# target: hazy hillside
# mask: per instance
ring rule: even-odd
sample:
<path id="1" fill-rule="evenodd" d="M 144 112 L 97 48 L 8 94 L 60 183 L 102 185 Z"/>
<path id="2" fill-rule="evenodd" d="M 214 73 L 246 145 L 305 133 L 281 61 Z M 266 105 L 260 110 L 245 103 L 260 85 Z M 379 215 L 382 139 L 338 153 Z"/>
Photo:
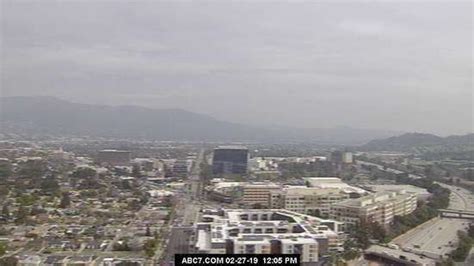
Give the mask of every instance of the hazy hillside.
<path id="1" fill-rule="evenodd" d="M 474 150 L 474 134 L 470 134 L 458 136 L 449 136 L 445 138 L 430 134 L 414 133 L 407 133 L 403 135 L 382 139 L 373 140 L 362 146 L 361 149 L 371 151 L 407 151 L 430 152 L 468 151 Z"/>
<path id="2" fill-rule="evenodd" d="M 219 141 L 309 141 L 329 143 L 352 144 L 361 144 L 372 139 L 390 136 L 394 132 L 356 129 L 341 127 L 329 129 L 264 128 L 220 121 L 208 116 L 177 109 L 153 109 L 134 106 L 120 106 L 116 107 L 73 103 L 52 97 L 6 97 L 0 99 L 0 116 L 1 128 L 0 133 L 12 133 L 28 135 L 77 136 L 106 137 L 133 138 L 164 140 Z"/>

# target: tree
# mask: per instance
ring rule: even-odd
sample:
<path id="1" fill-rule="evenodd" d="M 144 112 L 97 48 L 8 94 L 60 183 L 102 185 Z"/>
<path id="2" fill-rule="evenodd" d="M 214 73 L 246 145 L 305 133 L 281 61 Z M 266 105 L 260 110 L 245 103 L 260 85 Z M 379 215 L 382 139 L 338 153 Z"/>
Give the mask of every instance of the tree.
<path id="1" fill-rule="evenodd" d="M 96 170 L 93 169 L 89 167 L 82 167 L 77 169 L 70 175 L 74 178 L 82 179 L 86 178 L 95 177 L 97 174 Z"/>
<path id="2" fill-rule="evenodd" d="M 0 242 L 0 256 L 2 256 L 6 253 L 7 247 L 6 243 L 2 242 Z"/>
<path id="3" fill-rule="evenodd" d="M 427 166 L 425 166 L 424 171 L 425 176 L 428 178 L 432 178 L 432 177 L 434 173 L 433 166 L 429 165 Z"/>
<path id="4" fill-rule="evenodd" d="M 37 204 L 33 206 L 32 207 L 30 212 L 30 216 L 31 214 L 32 216 L 47 212 L 43 207 L 42 205 Z"/>
<path id="5" fill-rule="evenodd" d="M 141 173 L 140 166 L 138 164 L 134 164 L 132 167 L 132 174 L 130 174 L 134 177 L 141 177 Z"/>
<path id="6" fill-rule="evenodd" d="M 130 247 L 129 247 L 127 242 L 125 241 L 121 242 L 118 242 L 113 245 L 113 250 L 116 251 L 131 251 Z"/>
<path id="7" fill-rule="evenodd" d="M 0 259 L 0 265 L 5 266 L 14 266 L 18 265 L 18 259 L 14 257 L 5 257 Z"/>
<path id="8" fill-rule="evenodd" d="M 122 180 L 121 184 L 123 189 L 129 190 L 130 188 L 131 190 L 131 186 L 129 181 L 127 180 Z"/>
<path id="9" fill-rule="evenodd" d="M 0 236 L 8 235 L 9 233 L 9 231 L 4 227 L 0 227 Z"/>
<path id="10" fill-rule="evenodd" d="M 44 177 L 47 172 L 47 165 L 45 161 L 43 160 L 31 160 L 26 162 L 19 166 L 18 175 L 19 176 L 23 178 L 27 178 L 34 179 Z"/>
<path id="11" fill-rule="evenodd" d="M 467 233 L 462 231 L 458 231 L 459 242 L 458 245 L 457 249 L 452 252 L 451 256 L 454 261 L 461 262 L 465 261 L 465 260 L 469 253 L 472 247 L 474 241 Z"/>
<path id="12" fill-rule="evenodd" d="M 46 194 L 57 194 L 59 191 L 60 187 L 57 181 L 54 176 L 50 176 L 44 179 L 43 179 L 40 185 L 41 190 Z"/>
<path id="13" fill-rule="evenodd" d="M 369 238 L 369 232 L 367 226 L 364 225 L 364 224 L 360 224 L 362 225 L 355 226 L 351 232 L 353 235 L 353 236 L 359 244 L 360 244 L 361 248 L 365 249 L 369 247 L 370 243 Z"/>
<path id="14" fill-rule="evenodd" d="M 329 259 L 329 265 L 338 266 L 342 266 L 346 264 L 344 262 L 340 255 L 335 253 L 331 253 Z"/>
<path id="15" fill-rule="evenodd" d="M 453 266 L 455 265 L 454 261 L 450 258 L 443 260 L 440 264 L 440 266 Z"/>
<path id="16" fill-rule="evenodd" d="M 361 253 L 358 247 L 357 243 L 354 242 L 353 239 L 349 239 L 344 242 L 344 252 L 342 256 L 345 260 L 352 260 L 356 258 L 360 257 Z"/>
<path id="17" fill-rule="evenodd" d="M 62 195 L 61 202 L 60 200 L 59 208 L 67 208 L 69 207 L 71 203 L 70 196 L 68 192 L 64 192 Z"/>
<path id="18" fill-rule="evenodd" d="M 25 223 L 29 213 L 25 206 L 21 205 L 20 205 L 17 212 L 15 216 L 15 223 L 18 224 L 23 224 Z"/>
<path id="19" fill-rule="evenodd" d="M 4 204 L 2 210 L 2 214 L 4 217 L 8 219 L 9 217 L 10 219 L 10 212 L 9 208 L 7 204 Z"/>
<path id="20" fill-rule="evenodd" d="M 144 245 L 144 249 L 145 253 L 148 257 L 153 257 L 155 253 L 156 247 L 156 240 L 152 239 L 153 240 L 147 240 Z"/>
<path id="21" fill-rule="evenodd" d="M 348 260 L 353 260 L 359 257 L 360 257 L 361 253 L 358 249 L 349 249 L 344 252 L 343 257 L 344 259 L 350 261 Z"/>
<path id="22" fill-rule="evenodd" d="M 380 242 L 384 242 L 387 236 L 386 230 L 380 225 L 377 223 L 372 223 L 368 226 L 370 227 L 371 234 L 373 238 L 379 240 Z"/>
<path id="23" fill-rule="evenodd" d="M 468 236 L 474 239 L 474 225 L 471 224 L 469 227 L 468 232 Z"/>
<path id="24" fill-rule="evenodd" d="M 11 165 L 9 164 L 1 164 L 0 167 L 0 178 L 7 178 L 12 175 Z"/>
<path id="25" fill-rule="evenodd" d="M 147 224 L 146 231 L 145 235 L 147 236 L 151 236 L 151 232 L 149 224 L 148 226 Z"/>

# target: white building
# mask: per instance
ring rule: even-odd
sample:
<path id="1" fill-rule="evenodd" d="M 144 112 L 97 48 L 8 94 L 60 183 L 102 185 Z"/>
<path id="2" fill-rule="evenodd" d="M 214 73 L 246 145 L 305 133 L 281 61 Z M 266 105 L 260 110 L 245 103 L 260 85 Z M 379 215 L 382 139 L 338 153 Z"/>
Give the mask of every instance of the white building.
<path id="1" fill-rule="evenodd" d="M 411 185 L 403 184 L 388 184 L 384 185 L 368 185 L 366 186 L 368 190 L 375 192 L 394 191 L 398 191 L 403 190 L 410 193 L 416 194 L 418 200 L 422 200 L 425 201 L 432 195 L 424 188 L 423 188 Z"/>
<path id="2" fill-rule="evenodd" d="M 347 225 L 355 225 L 364 222 L 374 222 L 387 227 L 393 220 L 393 216 L 401 216 L 409 214 L 415 210 L 417 206 L 417 199 L 416 194 L 401 190 L 399 191 L 389 191 L 381 192 L 355 199 L 346 200 L 335 204 L 331 207 L 330 218 L 343 222 Z"/>
<path id="3" fill-rule="evenodd" d="M 349 194 L 345 193 L 338 188 L 321 188 L 298 186 L 293 186 L 289 187 L 286 187 L 281 190 L 271 192 L 270 203 L 271 208 L 283 208 L 292 211 L 305 214 L 310 214 L 320 216 L 328 216 L 332 204 L 345 200 L 349 198 Z"/>
<path id="4" fill-rule="evenodd" d="M 344 192 L 345 193 L 350 194 L 354 194 L 363 195 L 368 193 L 368 192 L 361 188 L 349 185 L 349 184 L 342 182 L 341 178 L 335 177 L 305 177 L 304 179 L 309 187 L 322 188 L 337 188 Z"/>
<path id="5" fill-rule="evenodd" d="M 196 233 L 195 252 L 224 254 L 228 253 L 239 254 L 300 254 L 302 263 L 316 263 L 319 259 L 319 255 L 328 253 L 328 251 L 342 250 L 342 239 L 338 231 L 342 224 L 336 221 L 322 219 L 284 210 L 273 209 L 259 210 L 232 210 L 204 211 L 203 222 L 195 224 Z"/>

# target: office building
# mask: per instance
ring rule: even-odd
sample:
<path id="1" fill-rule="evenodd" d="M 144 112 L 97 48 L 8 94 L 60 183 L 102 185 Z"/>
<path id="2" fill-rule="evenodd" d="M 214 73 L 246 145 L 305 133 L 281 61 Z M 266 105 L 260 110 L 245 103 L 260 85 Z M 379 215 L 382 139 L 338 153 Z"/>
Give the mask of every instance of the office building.
<path id="1" fill-rule="evenodd" d="M 239 146 L 222 146 L 214 149 L 212 166 L 213 174 L 236 174 L 243 175 L 247 174 L 248 168 L 249 153 L 247 148 Z"/>
<path id="2" fill-rule="evenodd" d="M 292 187 L 285 187 L 284 189 L 280 190 L 271 191 L 270 202 L 270 208 L 281 208 L 300 213 L 321 216 L 328 216 L 330 211 L 330 206 L 335 203 L 348 199 L 350 195 L 337 188 L 317 188 L 309 187 L 296 186 Z"/>
<path id="3" fill-rule="evenodd" d="M 266 182 L 257 182 L 253 183 L 246 183 L 242 186 L 243 194 L 241 201 L 244 204 L 251 206 L 270 207 L 270 196 L 272 191 L 278 191 L 282 189 L 282 186 L 274 183 Z"/>
<path id="4" fill-rule="evenodd" d="M 409 214 L 415 210 L 417 206 L 417 197 L 415 193 L 410 193 L 403 190 L 397 191 L 386 191 L 373 194 L 355 199 L 349 199 L 335 204 L 331 206 L 330 214 L 330 218 L 343 222 L 347 225 L 346 229 L 353 225 L 359 224 L 362 222 L 370 223 L 374 222 L 386 227 L 393 221 L 394 216 L 401 216 Z"/>

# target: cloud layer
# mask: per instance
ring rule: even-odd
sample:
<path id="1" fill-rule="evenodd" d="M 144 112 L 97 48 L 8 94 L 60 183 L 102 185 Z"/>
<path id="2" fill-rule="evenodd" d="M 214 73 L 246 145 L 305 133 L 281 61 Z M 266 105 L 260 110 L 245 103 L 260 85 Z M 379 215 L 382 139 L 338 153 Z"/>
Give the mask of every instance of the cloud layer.
<path id="1" fill-rule="evenodd" d="M 134 104 L 159 108 L 181 108 L 210 115 L 224 120 L 254 124 L 271 124 L 304 127 L 330 127 L 339 125 L 409 131 L 421 131 L 442 134 L 473 132 L 472 39 L 472 2 L 437 3 L 405 1 L 381 2 L 366 1 L 301 3 L 249 2 L 215 2 L 79 1 L 44 2 L 2 1 L 1 31 L 2 41 L 2 60 L 1 95 L 52 95 L 79 102 L 113 104 Z"/>

